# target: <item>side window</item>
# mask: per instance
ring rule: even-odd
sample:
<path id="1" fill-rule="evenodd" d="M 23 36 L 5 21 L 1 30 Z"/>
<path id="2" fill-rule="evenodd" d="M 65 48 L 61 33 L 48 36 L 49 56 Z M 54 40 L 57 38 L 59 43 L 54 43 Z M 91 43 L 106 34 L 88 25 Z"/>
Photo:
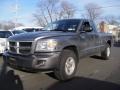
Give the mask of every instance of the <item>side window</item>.
<path id="1" fill-rule="evenodd" d="M 90 23 L 88 22 L 84 22 L 82 25 L 82 31 L 86 32 L 90 32 L 94 29 L 90 26 Z"/>

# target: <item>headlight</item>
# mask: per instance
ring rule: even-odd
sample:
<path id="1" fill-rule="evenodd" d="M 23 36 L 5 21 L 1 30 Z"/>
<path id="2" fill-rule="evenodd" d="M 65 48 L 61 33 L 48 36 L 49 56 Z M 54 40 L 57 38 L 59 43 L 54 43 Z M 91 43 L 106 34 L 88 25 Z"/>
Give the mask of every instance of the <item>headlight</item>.
<path id="1" fill-rule="evenodd" d="M 35 51 L 52 51 L 56 48 L 57 44 L 57 41 L 56 41 L 52 39 L 50 40 L 46 40 L 38 41 L 36 47 Z"/>

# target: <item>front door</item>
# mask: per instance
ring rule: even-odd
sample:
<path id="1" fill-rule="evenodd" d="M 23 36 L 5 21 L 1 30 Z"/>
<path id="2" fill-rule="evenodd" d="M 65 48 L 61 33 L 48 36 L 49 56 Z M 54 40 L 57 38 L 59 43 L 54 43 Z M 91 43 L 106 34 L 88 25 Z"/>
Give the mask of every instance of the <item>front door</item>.
<path id="1" fill-rule="evenodd" d="M 92 27 L 91 27 L 89 22 L 88 21 L 84 21 L 81 27 L 80 32 L 81 32 L 80 35 L 80 52 L 84 54 L 85 55 L 87 55 L 91 54 L 91 55 L 96 52 L 96 48 L 95 43 L 97 39 L 96 33 L 94 31 Z"/>

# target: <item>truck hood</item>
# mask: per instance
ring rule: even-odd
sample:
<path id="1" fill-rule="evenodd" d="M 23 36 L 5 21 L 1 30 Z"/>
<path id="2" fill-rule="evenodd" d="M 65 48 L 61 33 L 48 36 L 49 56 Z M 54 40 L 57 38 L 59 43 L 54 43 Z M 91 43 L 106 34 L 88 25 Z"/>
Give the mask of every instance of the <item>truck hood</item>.
<path id="1" fill-rule="evenodd" d="M 39 31 L 41 32 L 37 32 L 25 33 L 13 36 L 7 39 L 10 41 L 33 41 L 38 38 L 40 39 L 53 37 L 64 36 L 68 36 L 75 35 L 77 34 L 73 32 L 69 32 L 55 31 Z"/>

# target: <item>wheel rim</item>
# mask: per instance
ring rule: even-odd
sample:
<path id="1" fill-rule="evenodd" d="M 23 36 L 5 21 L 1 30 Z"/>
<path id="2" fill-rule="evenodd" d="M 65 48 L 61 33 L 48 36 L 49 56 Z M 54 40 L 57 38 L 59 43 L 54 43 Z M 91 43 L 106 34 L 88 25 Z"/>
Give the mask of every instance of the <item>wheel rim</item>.
<path id="1" fill-rule="evenodd" d="M 65 64 L 65 71 L 67 75 L 72 75 L 75 69 L 75 61 L 73 57 L 68 57 Z"/>
<path id="2" fill-rule="evenodd" d="M 107 57 L 111 56 L 110 55 L 110 48 L 108 46 L 107 51 Z"/>

